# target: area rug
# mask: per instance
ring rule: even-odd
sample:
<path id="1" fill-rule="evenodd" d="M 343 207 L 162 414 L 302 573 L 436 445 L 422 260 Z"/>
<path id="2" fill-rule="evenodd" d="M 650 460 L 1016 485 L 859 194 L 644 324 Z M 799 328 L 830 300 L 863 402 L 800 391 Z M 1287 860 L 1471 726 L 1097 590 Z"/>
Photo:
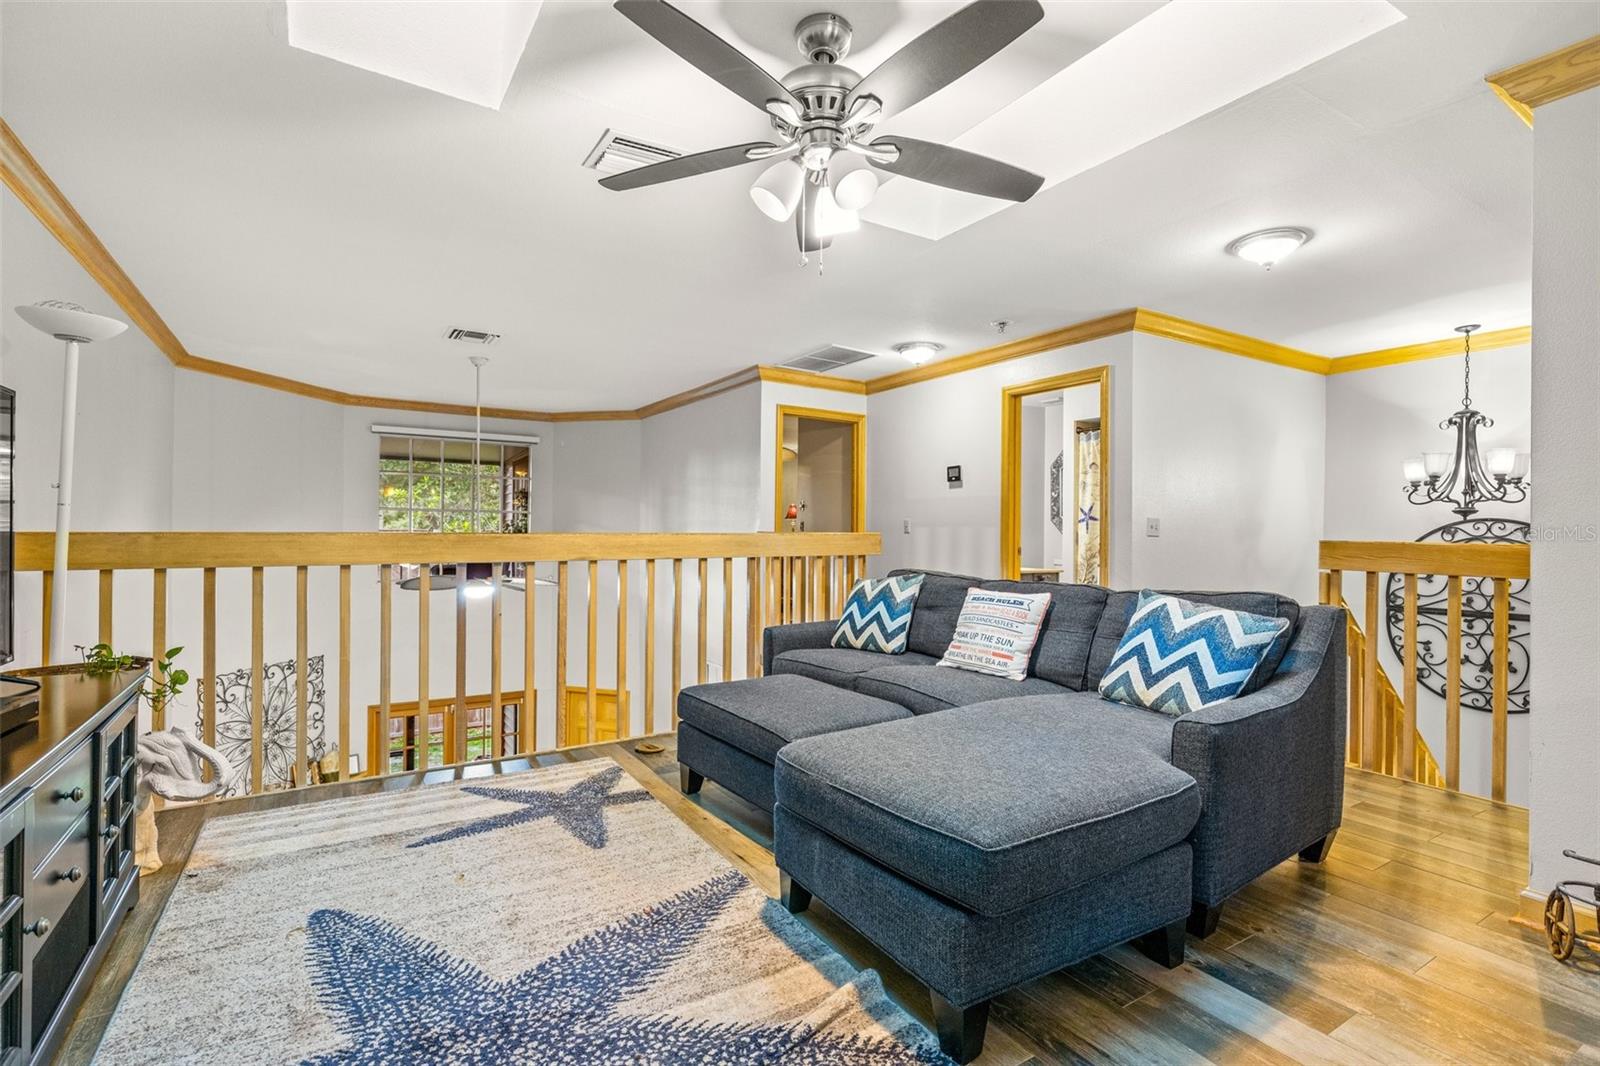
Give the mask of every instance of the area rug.
<path id="1" fill-rule="evenodd" d="M 933 1037 L 887 997 L 875 973 L 855 969 L 750 882 L 610 760 L 598 759 L 510 775 L 214 819 L 207 824 L 99 1048 L 98 1063 L 259 1063 L 818 1064 L 853 1066 L 948 1063 Z"/>

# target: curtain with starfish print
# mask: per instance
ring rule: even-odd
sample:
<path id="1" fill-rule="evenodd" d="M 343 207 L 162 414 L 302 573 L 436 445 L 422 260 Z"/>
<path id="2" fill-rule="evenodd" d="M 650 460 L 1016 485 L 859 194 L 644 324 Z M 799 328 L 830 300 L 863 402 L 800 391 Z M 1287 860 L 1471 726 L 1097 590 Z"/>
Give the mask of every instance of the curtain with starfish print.
<path id="1" fill-rule="evenodd" d="M 1074 581 L 1081 583 L 1099 583 L 1101 579 L 1100 568 L 1100 540 L 1098 527 L 1101 517 L 1098 512 L 1100 496 L 1100 429 L 1083 428 L 1075 430 L 1074 443 L 1076 457 L 1075 522 Z"/>

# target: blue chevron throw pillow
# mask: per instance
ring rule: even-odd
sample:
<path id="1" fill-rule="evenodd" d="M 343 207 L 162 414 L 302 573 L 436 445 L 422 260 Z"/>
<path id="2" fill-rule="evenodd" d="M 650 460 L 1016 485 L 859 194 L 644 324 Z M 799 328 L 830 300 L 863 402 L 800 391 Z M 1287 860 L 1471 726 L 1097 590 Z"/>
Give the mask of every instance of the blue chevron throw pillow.
<path id="1" fill-rule="evenodd" d="M 831 640 L 832 646 L 888 654 L 903 654 L 908 648 L 909 629 L 916 600 L 924 574 L 888 577 L 882 580 L 862 579 L 853 586 Z"/>
<path id="2" fill-rule="evenodd" d="M 1215 607 L 1143 590 L 1113 660 L 1100 683 L 1099 692 L 1106 699 L 1177 716 L 1239 696 L 1264 661 L 1271 646 L 1290 628 L 1288 620 Z"/>

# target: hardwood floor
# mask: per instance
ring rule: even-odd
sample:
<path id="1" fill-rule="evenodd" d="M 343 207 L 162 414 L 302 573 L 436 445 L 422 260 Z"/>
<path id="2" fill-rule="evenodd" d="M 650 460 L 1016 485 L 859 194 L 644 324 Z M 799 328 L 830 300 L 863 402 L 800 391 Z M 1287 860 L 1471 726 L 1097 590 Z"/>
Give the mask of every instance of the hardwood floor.
<path id="1" fill-rule="evenodd" d="M 1541 934 L 1512 921 L 1526 880 L 1527 814 L 1521 810 L 1354 770 L 1347 772 L 1344 825 L 1325 864 L 1283 863 L 1228 902 L 1216 933 L 1203 942 L 1190 939 L 1186 964 L 1170 972 L 1124 946 L 1028 985 L 996 1000 L 982 1063 L 991 1066 L 1055 1063 L 1600 1063 L 1600 966 L 1580 948 L 1569 966 L 1550 959 Z M 778 895 L 769 816 L 709 781 L 693 798 L 681 795 L 671 736 L 662 755 L 638 755 L 632 743 L 600 745 L 537 759 L 538 763 L 610 757 L 770 895 Z M 143 901 L 121 934 L 58 1062 L 87 1062 L 148 937 L 201 824 L 214 808 L 192 808 L 161 815 L 163 871 L 146 880 Z M 891 993 L 917 1017 L 930 1020 L 923 987 L 859 937 L 819 901 L 800 918 L 856 965 L 878 969 Z M 246 802 L 265 806 L 306 800 L 289 792 Z M 332 790 L 369 791 L 377 783 L 355 782 Z"/>

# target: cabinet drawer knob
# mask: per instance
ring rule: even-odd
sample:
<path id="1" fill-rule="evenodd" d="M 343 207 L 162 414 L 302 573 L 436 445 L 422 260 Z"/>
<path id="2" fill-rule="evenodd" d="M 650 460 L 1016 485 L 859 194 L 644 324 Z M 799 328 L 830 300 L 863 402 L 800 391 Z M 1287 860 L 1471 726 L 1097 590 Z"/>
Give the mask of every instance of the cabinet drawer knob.
<path id="1" fill-rule="evenodd" d="M 84 872 L 82 868 L 78 866 L 73 866 L 61 875 L 64 879 L 75 884 L 84 878 Z"/>
<path id="2" fill-rule="evenodd" d="M 75 786 L 69 791 L 58 791 L 55 797 L 59 800 L 67 800 L 74 803 L 81 802 L 85 796 L 85 790 L 80 786 Z"/>
<path id="3" fill-rule="evenodd" d="M 43 937 L 47 935 L 51 928 L 52 923 L 46 918 L 41 917 L 25 928 L 25 931 L 39 937 Z"/>
<path id="4" fill-rule="evenodd" d="M 110 841 L 116 841 L 120 836 L 120 827 L 113 825 L 106 827 L 102 832 L 103 839 Z"/>

